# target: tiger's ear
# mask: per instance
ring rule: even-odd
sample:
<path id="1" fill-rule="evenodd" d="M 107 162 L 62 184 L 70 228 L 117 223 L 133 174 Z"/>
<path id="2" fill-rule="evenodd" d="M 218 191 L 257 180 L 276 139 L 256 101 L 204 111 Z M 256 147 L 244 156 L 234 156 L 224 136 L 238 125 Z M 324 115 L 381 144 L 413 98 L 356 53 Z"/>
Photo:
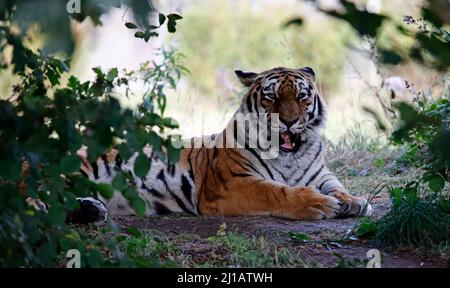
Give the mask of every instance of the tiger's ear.
<path id="1" fill-rule="evenodd" d="M 305 67 L 300 68 L 299 70 L 307 74 L 312 77 L 313 80 L 315 80 L 315 73 L 312 68 L 308 67 L 305 66 Z"/>
<path id="2" fill-rule="evenodd" d="M 235 70 L 235 73 L 241 83 L 248 87 L 251 86 L 258 75 L 257 73 L 251 72 L 246 72 L 239 70 Z"/>

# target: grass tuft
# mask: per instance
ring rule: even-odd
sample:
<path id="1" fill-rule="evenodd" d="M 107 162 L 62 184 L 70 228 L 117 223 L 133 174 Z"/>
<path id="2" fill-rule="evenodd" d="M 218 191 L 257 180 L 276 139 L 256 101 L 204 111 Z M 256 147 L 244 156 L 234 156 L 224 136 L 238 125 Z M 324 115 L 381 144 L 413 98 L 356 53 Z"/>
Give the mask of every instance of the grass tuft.
<path id="1" fill-rule="evenodd" d="M 450 237 L 450 219 L 449 214 L 445 213 L 434 203 L 419 199 L 413 203 L 409 203 L 405 201 L 393 206 L 390 212 L 377 222 L 377 230 L 374 236 L 374 240 L 380 244 L 392 247 L 401 247 L 401 246 L 430 248 L 438 245 L 442 245 L 449 241 Z"/>

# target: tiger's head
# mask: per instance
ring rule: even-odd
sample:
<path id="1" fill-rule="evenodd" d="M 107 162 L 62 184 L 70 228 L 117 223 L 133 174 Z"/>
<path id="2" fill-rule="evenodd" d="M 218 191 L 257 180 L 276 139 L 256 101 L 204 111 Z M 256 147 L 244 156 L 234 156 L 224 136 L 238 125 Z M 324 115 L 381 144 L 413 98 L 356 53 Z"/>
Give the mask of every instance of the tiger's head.
<path id="1" fill-rule="evenodd" d="M 245 113 L 266 113 L 269 120 L 271 117 L 272 113 L 278 113 L 279 118 L 279 122 L 280 150 L 286 153 L 295 152 L 300 147 L 302 139 L 301 135 L 310 132 L 317 132 L 324 122 L 326 115 L 326 106 L 317 89 L 315 83 L 315 73 L 310 67 L 304 67 L 297 69 L 292 69 L 280 67 L 259 73 L 238 71 L 234 71 L 242 83 L 249 88 L 248 92 L 244 98 L 240 109 Z"/>

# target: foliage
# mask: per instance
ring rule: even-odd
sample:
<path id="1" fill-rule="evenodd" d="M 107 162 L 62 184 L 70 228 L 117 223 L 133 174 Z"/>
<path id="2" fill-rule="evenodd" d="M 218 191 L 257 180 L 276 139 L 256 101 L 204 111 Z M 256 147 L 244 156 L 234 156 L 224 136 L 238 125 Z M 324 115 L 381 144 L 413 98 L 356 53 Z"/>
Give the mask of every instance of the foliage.
<path id="1" fill-rule="evenodd" d="M 448 214 L 440 208 L 437 204 L 438 199 L 433 199 L 433 196 L 424 198 L 418 197 L 417 190 L 409 188 L 395 188 L 390 190 L 394 203 L 391 211 L 378 222 L 374 239 L 381 244 L 391 247 L 407 246 L 410 247 L 430 247 L 441 244 L 447 245 L 447 242 L 450 237 L 450 218 Z"/>
<path id="2" fill-rule="evenodd" d="M 448 191 L 450 157 L 448 147 L 450 142 L 449 135 L 450 107 L 448 98 L 441 98 L 427 103 L 423 100 L 419 101 L 417 109 L 404 103 L 398 105 L 401 121 L 401 125 L 392 133 L 392 140 L 398 144 L 405 144 L 410 147 L 401 159 L 421 169 L 422 175 L 404 186 L 390 189 L 390 193 L 393 204 L 391 211 L 377 223 L 377 230 L 374 237 L 377 241 L 394 247 L 404 245 L 429 247 L 433 245 L 438 245 L 450 239 L 450 195 Z"/>
<path id="3" fill-rule="evenodd" d="M 70 26 L 70 18 L 79 22 L 89 19 L 96 25 L 102 25 L 100 17 L 112 8 L 120 8 L 125 5 L 132 11 L 136 23 L 127 22 L 123 24 L 130 29 L 140 29 L 134 37 L 143 38 L 146 42 L 152 37 L 158 36 L 157 31 L 166 23 L 168 32 L 175 32 L 176 21 L 182 18 L 179 14 L 168 14 L 158 13 L 151 1 L 129 0 L 83 0 L 80 4 L 80 11 L 72 11 L 67 9 L 70 5 L 70 1 L 51 0 L 39 0 L 35 1 L 17 0 L 5 0 L 0 3 L 0 20 L 19 28 L 19 35 L 15 35 L 21 37 L 26 36 L 30 29 L 37 25 L 47 40 L 43 48 L 44 54 L 49 54 L 64 51 L 67 55 L 71 55 L 74 48 L 74 44 Z M 158 15 L 158 25 L 153 25 L 153 18 Z"/>
<path id="4" fill-rule="evenodd" d="M 151 37 L 155 37 L 159 36 L 158 32 L 155 31 L 160 28 L 165 23 L 167 18 L 167 29 L 170 33 L 174 33 L 176 30 L 176 21 L 182 19 L 182 16 L 181 16 L 177 14 L 171 14 L 167 15 L 167 16 L 159 12 L 158 17 L 158 24 L 160 25 L 151 25 L 146 28 L 144 32 L 142 29 L 138 31 L 133 35 L 137 38 L 141 38 L 145 40 L 145 42 L 148 42 Z M 129 29 L 137 29 L 140 27 L 132 22 L 128 22 L 124 25 Z"/>
<path id="5" fill-rule="evenodd" d="M 413 60 L 423 65 L 445 71 L 450 67 L 450 57 L 448 51 L 450 47 L 449 39 L 450 35 L 443 27 L 449 20 L 441 15 L 436 8 L 440 1 L 426 1 L 422 4 L 420 13 L 423 18 L 415 19 L 408 15 L 404 16 L 403 21 L 408 25 L 405 25 L 396 19 L 380 13 L 375 13 L 359 7 L 352 2 L 345 0 L 339 1 L 343 11 L 330 10 L 321 8 L 319 1 L 314 1 L 319 10 L 328 15 L 346 22 L 357 32 L 359 36 L 373 38 L 377 40 L 376 45 L 378 59 L 381 63 L 389 65 L 395 65 L 409 60 Z M 406 46 L 400 45 L 398 39 L 390 39 L 390 41 L 382 41 L 382 26 L 386 23 L 394 27 L 396 38 L 405 37 L 416 39 L 413 41 L 409 41 L 410 45 Z M 290 22 L 297 23 L 301 23 L 303 19 L 299 17 L 290 20 Z M 439 9 L 450 9 L 450 5 L 444 3 L 444 7 Z M 415 26 L 419 29 L 409 29 L 410 26 Z"/>
<path id="6" fill-rule="evenodd" d="M 448 240 L 450 235 L 450 196 L 448 192 L 450 153 L 448 148 L 450 144 L 450 119 L 449 92 L 447 84 L 442 86 L 443 93 L 439 99 L 426 100 L 423 96 L 417 104 L 401 103 L 394 105 L 390 119 L 396 128 L 390 138 L 393 144 L 408 146 L 408 151 L 399 159 L 420 169 L 421 175 L 404 186 L 391 188 L 389 192 L 393 203 L 391 211 L 379 221 L 363 220 L 358 229 L 358 234 L 375 238 L 381 244 L 396 247 L 403 245 L 428 247 L 441 244 Z M 423 4 L 420 9 L 423 18 L 417 19 L 406 15 L 402 19 L 406 26 L 395 19 L 384 15 L 370 12 L 346 0 L 341 0 L 342 11 L 323 9 L 316 3 L 320 11 L 349 23 L 363 39 L 368 39 L 375 49 L 375 61 L 385 65 L 395 65 L 411 60 L 441 72 L 446 72 L 450 66 L 449 50 L 450 46 L 450 35 L 444 28 L 445 24 L 449 24 L 449 19 L 436 12 L 436 0 Z M 390 41 L 381 41 L 380 29 L 384 22 L 395 27 L 396 35 L 413 39 L 408 47 L 385 46 Z M 380 125 L 380 120 L 369 107 L 366 112 L 371 112 Z M 408 27 L 415 26 L 415 30 Z"/>
<path id="7" fill-rule="evenodd" d="M 48 31 L 50 40 L 42 51 L 33 51 L 26 44 L 26 30 L 32 23 L 38 23 L 43 30 L 58 28 L 65 34 L 64 26 L 69 25 L 68 14 L 60 6 L 61 1 L 31 1 L 3 1 L 0 5 L 0 49 L 3 54 L 6 49 L 13 49 L 12 58 L 5 57 L 1 59 L 4 68 L 13 67 L 21 81 L 13 89 L 14 93 L 8 100 L 0 100 L 0 266 L 14 267 L 21 266 L 44 267 L 53 266 L 61 260 L 68 249 L 79 249 L 82 256 L 82 265 L 93 267 L 104 265 L 132 266 L 137 265 L 133 258 L 119 253 L 114 241 L 100 243 L 88 238 L 84 231 L 65 224 L 66 212 L 80 207 L 75 197 L 101 195 L 109 199 L 115 190 L 120 191 L 131 204 L 139 215 L 144 215 L 146 204 L 131 185 L 126 185 L 131 181 L 130 176 L 121 174 L 110 185 L 92 183 L 78 172 L 81 162 L 76 151 L 83 145 L 89 146 L 88 160 L 93 161 L 116 145 L 124 158 L 150 144 L 161 159 L 176 163 L 180 152 L 172 144 L 172 137 L 165 134 L 168 129 L 176 128 L 178 124 L 172 119 L 164 116 L 166 89 L 174 89 L 181 74 L 185 69 L 177 64 L 178 57 L 175 52 L 162 51 L 164 59 L 163 64 L 145 63 L 139 71 L 119 73 L 115 68 L 103 72 L 100 68 L 93 68 L 96 75 L 95 81 L 81 82 L 72 75 L 65 86 L 60 83 L 61 76 L 69 71 L 69 62 L 50 56 L 45 52 L 63 49 L 70 53 L 68 46 L 51 47 L 54 42 L 64 42 L 64 39 L 56 39 L 53 30 Z M 132 81 L 143 81 L 148 89 L 136 112 L 119 105 L 117 89 L 125 89 L 129 94 Z M 114 1 L 85 1 L 85 14 L 75 15 L 78 21 L 88 16 L 99 25 L 99 18 Z M 144 175 L 150 169 L 150 161 L 141 157 L 134 167 L 137 175 Z M 28 196 L 48 204 L 48 213 L 30 206 L 24 199 Z M 46 18 L 39 17 L 39 12 L 46 4 L 55 6 L 59 12 Z M 54 24 L 54 17 L 67 18 L 62 23 Z M 180 19 L 172 14 L 167 16 L 171 22 Z M 176 24 L 170 23 L 168 29 L 172 33 Z M 29 16 L 28 22 L 20 22 L 25 16 Z M 38 9 L 34 13 L 28 9 Z"/>
<path id="8" fill-rule="evenodd" d="M 450 238 L 450 202 L 449 183 L 450 175 L 449 171 L 450 157 L 449 153 L 450 133 L 449 127 L 450 119 L 450 106 L 448 86 L 444 85 L 441 97 L 435 99 L 421 98 L 413 105 L 405 103 L 395 105 L 399 115 L 398 127 L 392 132 L 391 139 L 392 144 L 407 146 L 406 152 L 398 158 L 399 165 L 413 165 L 421 171 L 419 176 L 401 187 L 394 187 L 389 189 L 392 205 L 390 212 L 379 220 L 374 222 L 367 220 L 361 222 L 357 232 L 360 236 L 371 237 L 381 244 L 393 247 L 405 246 L 420 247 L 432 247 L 442 245 L 447 245 Z"/>

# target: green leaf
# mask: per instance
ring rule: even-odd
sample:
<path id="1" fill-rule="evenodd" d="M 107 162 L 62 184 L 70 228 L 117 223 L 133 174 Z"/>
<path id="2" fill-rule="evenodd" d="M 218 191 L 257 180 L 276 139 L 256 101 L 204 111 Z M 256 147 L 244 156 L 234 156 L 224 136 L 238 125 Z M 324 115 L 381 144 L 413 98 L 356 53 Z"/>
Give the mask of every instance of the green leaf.
<path id="1" fill-rule="evenodd" d="M 104 198 L 108 199 L 112 198 L 113 194 L 114 194 L 114 190 L 112 186 L 108 184 L 100 183 L 102 184 L 97 184 L 97 189 Z"/>
<path id="2" fill-rule="evenodd" d="M 450 43 L 442 40 L 436 36 L 432 34 L 429 36 L 425 34 L 417 34 L 417 38 L 420 44 L 420 47 L 425 50 L 434 57 L 435 65 L 437 69 L 445 71 L 450 65 L 450 53 L 448 53 L 450 47 Z"/>
<path id="3" fill-rule="evenodd" d="M 48 79 L 52 85 L 53 86 L 60 84 L 59 78 L 60 80 L 60 74 L 56 72 L 52 69 L 48 69 L 46 74 Z"/>
<path id="4" fill-rule="evenodd" d="M 402 202 L 403 196 L 403 190 L 399 188 L 394 188 L 389 191 L 392 199 L 393 199 L 394 205 L 398 205 Z"/>
<path id="5" fill-rule="evenodd" d="M 180 153 L 181 149 L 175 148 L 171 143 L 170 139 L 167 140 L 169 140 L 169 144 L 165 147 L 167 147 L 167 157 L 170 164 L 176 164 L 178 161 L 180 157 Z"/>
<path id="6" fill-rule="evenodd" d="M 377 32 L 382 23 L 387 17 L 383 15 L 379 14 L 372 13 L 365 10 L 359 10 L 354 3 L 346 0 L 340 0 L 346 11 L 343 13 L 335 11 L 321 10 L 329 15 L 345 21 L 349 23 L 360 35 L 367 35 L 373 37 L 377 36 Z"/>
<path id="7" fill-rule="evenodd" d="M 448 199 L 440 199 L 438 203 L 438 207 L 445 213 L 450 214 L 450 200 Z"/>
<path id="8" fill-rule="evenodd" d="M 430 179 L 428 183 L 430 189 L 434 192 L 440 192 L 445 186 L 445 181 L 443 177 L 439 174 L 434 174 Z"/>
<path id="9" fill-rule="evenodd" d="M 151 37 L 157 37 L 159 34 L 156 32 L 146 32 L 144 36 L 144 39 L 147 43 Z"/>
<path id="10" fill-rule="evenodd" d="M 5 179 L 10 180 L 16 180 L 20 178 L 21 174 L 21 164 L 12 160 L 6 159 L 1 161 L 0 162 L 0 176 Z"/>
<path id="11" fill-rule="evenodd" d="M 64 224 L 66 218 L 66 214 L 67 214 L 64 208 L 61 204 L 57 203 L 53 203 L 51 207 L 49 208 L 48 213 L 48 217 L 51 223 L 54 225 Z"/>
<path id="12" fill-rule="evenodd" d="M 437 157 L 442 159 L 446 161 L 450 161 L 450 149 L 448 148 L 450 144 L 450 130 L 448 129 L 440 129 L 442 130 L 438 131 L 436 135 L 432 141 L 430 145 L 434 155 Z"/>
<path id="13" fill-rule="evenodd" d="M 141 198 L 140 197 L 136 197 L 132 199 L 131 204 L 131 205 L 135 211 L 138 216 L 142 217 L 145 215 L 146 207 L 145 201 Z"/>
<path id="14" fill-rule="evenodd" d="M 379 48 L 378 51 L 379 55 L 380 53 L 381 62 L 388 64 L 395 65 L 396 65 L 402 62 L 403 60 L 401 56 L 397 53 L 394 51 L 386 49 Z"/>
<path id="15" fill-rule="evenodd" d="M 102 266 L 103 261 L 103 257 L 101 253 L 101 252 L 96 249 L 88 249 L 86 253 L 86 258 L 88 266 L 93 268 Z"/>
<path id="16" fill-rule="evenodd" d="M 164 24 L 166 17 L 164 14 L 160 13 L 159 14 L 159 23 L 160 25 Z"/>
<path id="17" fill-rule="evenodd" d="M 378 227 L 375 222 L 374 222 L 370 219 L 371 218 L 366 217 L 362 218 L 356 232 L 357 235 L 361 237 L 369 237 L 373 236 L 376 232 L 378 228 Z"/>
<path id="18" fill-rule="evenodd" d="M 70 174 L 80 170 L 81 165 L 81 161 L 79 157 L 75 155 L 70 155 L 63 157 L 60 163 L 60 165 L 62 172 L 66 174 Z"/>
<path id="19" fill-rule="evenodd" d="M 144 154 L 140 154 L 137 158 L 134 164 L 134 171 L 136 175 L 140 177 L 146 177 L 150 169 L 151 164 L 151 160 Z"/>
<path id="20" fill-rule="evenodd" d="M 307 235 L 299 232 L 292 231 L 288 233 L 289 237 L 293 240 L 297 242 L 305 243 L 312 239 Z"/>
<path id="21" fill-rule="evenodd" d="M 131 157 L 132 153 L 128 144 L 126 143 L 121 143 L 118 147 L 120 157 L 123 159 L 129 159 Z"/>
<path id="22" fill-rule="evenodd" d="M 173 21 L 179 20 L 183 18 L 181 15 L 174 13 L 172 13 L 168 15 L 167 18 L 171 20 L 175 20 Z"/>
<path id="23" fill-rule="evenodd" d="M 148 144 L 155 150 L 159 151 L 161 150 L 162 140 L 160 136 L 155 132 L 154 131 L 150 131 L 149 133 L 148 140 Z"/>
<path id="24" fill-rule="evenodd" d="M 140 238 L 142 235 L 141 231 L 136 227 L 128 227 L 127 230 L 128 234 L 129 233 L 133 236 L 137 238 Z"/>
<path id="25" fill-rule="evenodd" d="M 115 242 L 118 243 L 122 242 L 128 239 L 129 238 L 125 235 L 120 235 L 116 237 L 115 238 Z"/>
<path id="26" fill-rule="evenodd" d="M 125 189 L 128 185 L 125 177 L 122 173 L 118 173 L 112 182 L 112 187 L 115 189 L 120 191 Z"/>
<path id="27" fill-rule="evenodd" d="M 118 70 L 117 68 L 113 68 L 109 70 L 106 76 L 106 80 L 110 82 L 114 81 L 115 78 L 118 77 Z"/>
<path id="28" fill-rule="evenodd" d="M 162 119 L 162 124 L 166 127 L 174 129 L 179 127 L 179 123 L 174 119 L 169 117 Z"/>
<path id="29" fill-rule="evenodd" d="M 294 26 L 299 26 L 303 25 L 303 21 L 304 22 L 302 18 L 295 18 L 293 19 L 292 19 L 288 21 L 283 25 L 285 27 L 292 26 L 296 25 Z"/>
<path id="30" fill-rule="evenodd" d="M 145 37 L 145 33 L 143 31 L 139 31 L 135 33 L 134 36 L 134 37 L 139 38 L 144 38 Z"/>
<path id="31" fill-rule="evenodd" d="M 174 20 L 169 19 L 169 20 L 167 24 L 167 28 L 168 32 L 172 33 L 176 32 L 176 21 Z"/>
<path id="32" fill-rule="evenodd" d="M 48 176 L 52 177 L 61 174 L 61 165 L 48 165 L 44 167 L 44 171 L 43 169 L 45 175 Z"/>
<path id="33" fill-rule="evenodd" d="M 129 29 L 135 29 L 139 27 L 135 24 L 130 22 L 128 22 L 124 25 Z"/>
<path id="34" fill-rule="evenodd" d="M 154 113 L 148 113 L 150 114 L 145 114 L 140 120 L 140 122 L 144 125 L 155 126 L 159 126 L 163 125 L 163 121 L 161 117 L 158 114 Z"/>
<path id="35" fill-rule="evenodd" d="M 167 24 L 168 32 L 173 33 L 176 31 L 176 21 L 182 19 L 182 16 L 181 16 L 177 14 L 172 13 L 167 16 L 168 20 Z"/>

